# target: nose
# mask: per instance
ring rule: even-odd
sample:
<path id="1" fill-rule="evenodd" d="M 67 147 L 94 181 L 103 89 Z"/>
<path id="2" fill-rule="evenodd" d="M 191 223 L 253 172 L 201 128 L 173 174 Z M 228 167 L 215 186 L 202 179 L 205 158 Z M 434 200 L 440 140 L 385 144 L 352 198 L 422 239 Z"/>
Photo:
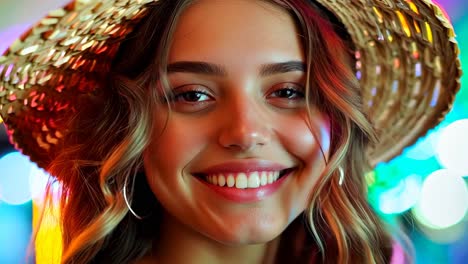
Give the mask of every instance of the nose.
<path id="1" fill-rule="evenodd" d="M 253 101 L 247 102 L 242 103 L 231 103 L 231 107 L 227 107 L 225 110 L 218 140 L 220 145 L 225 148 L 247 152 L 252 151 L 257 147 L 265 146 L 271 141 L 272 133 L 271 123 L 267 117 L 267 113 L 258 106 Z"/>

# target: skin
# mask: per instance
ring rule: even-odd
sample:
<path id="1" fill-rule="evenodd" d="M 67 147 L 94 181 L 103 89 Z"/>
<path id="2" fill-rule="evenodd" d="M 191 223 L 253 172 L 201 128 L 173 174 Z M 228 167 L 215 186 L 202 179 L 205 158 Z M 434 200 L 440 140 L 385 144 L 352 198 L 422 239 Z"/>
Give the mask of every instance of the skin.
<path id="1" fill-rule="evenodd" d="M 169 72 L 169 81 L 177 99 L 171 100 L 172 109 L 165 127 L 165 122 L 170 110 L 163 104 L 155 115 L 154 138 L 144 156 L 144 165 L 149 185 L 164 208 L 161 237 L 155 238 L 155 250 L 144 260 L 155 263 L 270 263 L 280 235 L 295 218 L 299 216 L 308 205 L 308 196 L 325 166 L 324 157 L 320 149 L 321 145 L 327 158 L 330 135 L 328 116 L 313 110 L 312 117 L 309 122 L 303 96 L 306 74 L 300 70 L 264 75 L 259 74 L 262 65 L 295 61 L 304 62 L 304 54 L 299 34 L 292 18 L 283 10 L 268 3 L 248 0 L 200 0 L 184 12 L 177 26 L 169 56 L 169 64 L 185 61 L 210 63 L 222 66 L 225 75 L 188 72 Z M 252 203 L 241 203 L 230 201 L 211 190 L 192 174 L 217 164 L 241 160 L 263 160 L 272 161 L 295 169 L 294 173 L 287 177 L 279 189 L 273 194 L 260 201 Z"/>

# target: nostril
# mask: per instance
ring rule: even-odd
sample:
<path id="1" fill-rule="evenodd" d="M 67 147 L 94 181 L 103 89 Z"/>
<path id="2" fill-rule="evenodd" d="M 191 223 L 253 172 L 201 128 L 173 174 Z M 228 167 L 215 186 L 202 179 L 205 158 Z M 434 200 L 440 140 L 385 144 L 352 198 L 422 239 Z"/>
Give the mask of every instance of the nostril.
<path id="1" fill-rule="evenodd" d="M 270 131 L 265 128 L 263 128 L 245 125 L 241 125 L 237 126 L 227 127 L 221 131 L 218 140 L 220 144 L 225 148 L 232 150 L 242 151 L 247 152 L 251 151 L 256 148 L 264 146 L 268 144 L 271 138 Z"/>

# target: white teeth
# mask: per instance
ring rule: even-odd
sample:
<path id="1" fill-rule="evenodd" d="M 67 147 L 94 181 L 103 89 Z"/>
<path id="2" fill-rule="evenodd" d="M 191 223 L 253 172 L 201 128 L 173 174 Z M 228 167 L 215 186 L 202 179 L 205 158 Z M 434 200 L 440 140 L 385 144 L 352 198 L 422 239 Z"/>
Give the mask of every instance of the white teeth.
<path id="1" fill-rule="evenodd" d="M 273 175 L 274 181 L 278 180 L 280 172 L 279 171 L 275 171 L 274 173 L 273 171 Z"/>
<path id="2" fill-rule="evenodd" d="M 236 188 L 242 189 L 247 188 L 248 184 L 247 177 L 245 173 L 239 173 L 236 178 L 236 185 L 235 183 Z"/>
<path id="3" fill-rule="evenodd" d="M 207 175 L 206 178 L 207 182 L 211 183 L 211 184 L 223 187 L 234 187 L 239 189 L 252 188 L 256 188 L 270 184 L 274 182 L 279 179 L 280 171 L 256 171 L 248 173 L 239 173 L 219 174 L 215 174 Z"/>
<path id="4" fill-rule="evenodd" d="M 233 187 L 235 183 L 235 180 L 233 174 L 229 174 L 227 178 L 227 186 L 229 187 Z"/>
<path id="5" fill-rule="evenodd" d="M 251 188 L 255 188 L 260 186 L 260 181 L 259 174 L 258 172 L 254 172 L 250 174 L 248 180 L 248 187 Z"/>
<path id="6" fill-rule="evenodd" d="M 261 173 L 261 185 L 263 186 L 267 184 L 268 182 L 268 178 L 267 173 L 268 172 L 264 171 L 262 172 Z"/>
<path id="7" fill-rule="evenodd" d="M 218 185 L 222 187 L 226 184 L 226 180 L 224 176 L 224 174 L 223 176 L 222 174 L 218 176 Z"/>
<path id="8" fill-rule="evenodd" d="M 270 184 L 273 182 L 273 171 L 272 173 L 271 171 L 267 173 L 267 179 L 268 177 L 267 183 Z"/>

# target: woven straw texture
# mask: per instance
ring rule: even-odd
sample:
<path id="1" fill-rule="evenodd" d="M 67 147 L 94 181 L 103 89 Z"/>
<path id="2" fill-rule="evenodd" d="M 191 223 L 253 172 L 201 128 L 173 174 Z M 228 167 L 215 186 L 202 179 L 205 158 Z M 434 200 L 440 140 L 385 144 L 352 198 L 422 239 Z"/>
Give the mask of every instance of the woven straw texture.
<path id="1" fill-rule="evenodd" d="M 368 148 L 368 156 L 372 165 L 391 159 L 440 122 L 449 109 L 460 86 L 459 80 L 461 73 L 458 57 L 459 52 L 451 24 L 437 5 L 427 0 L 401 1 L 379 0 L 318 0 L 321 4 L 330 10 L 344 24 L 353 40 L 356 48 L 356 75 L 360 81 L 365 109 L 380 138 L 379 143 Z M 0 59 L 0 114 L 6 123 L 8 132 L 14 145 L 44 169 L 60 150 L 63 136 L 67 133 L 66 122 L 72 112 L 79 111 L 76 107 L 77 100 L 85 100 L 99 88 L 100 80 L 107 72 L 120 43 L 146 13 L 146 6 L 151 0 L 79 0 L 52 12 L 18 40 L 10 48 Z"/>
<path id="2" fill-rule="evenodd" d="M 380 142 L 369 149 L 368 155 L 372 165 L 388 160 L 401 153 L 405 146 L 409 146 L 440 122 L 451 107 L 456 93 L 460 87 L 461 66 L 458 58 L 459 52 L 452 25 L 439 7 L 430 1 L 369 0 L 328 1 L 320 0 L 322 4 L 332 11 L 346 26 L 356 46 L 356 72 L 362 87 L 365 110 L 378 133 Z"/>

